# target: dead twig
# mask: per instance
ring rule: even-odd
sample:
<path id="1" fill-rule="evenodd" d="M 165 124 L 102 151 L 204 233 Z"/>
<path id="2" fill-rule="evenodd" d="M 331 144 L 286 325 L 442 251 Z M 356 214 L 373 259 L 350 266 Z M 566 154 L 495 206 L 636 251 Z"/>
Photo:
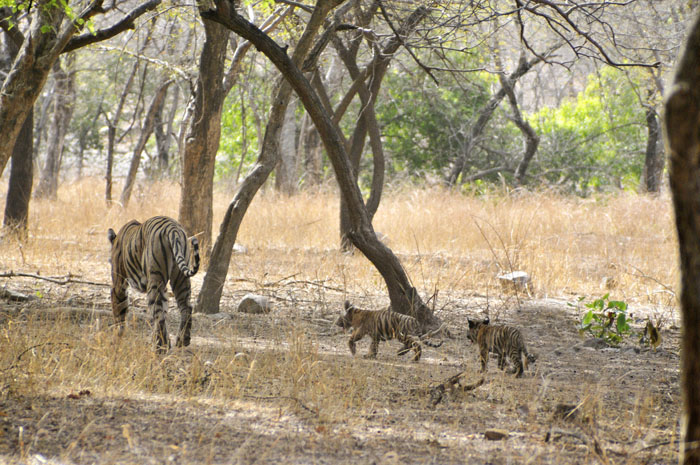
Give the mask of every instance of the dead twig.
<path id="1" fill-rule="evenodd" d="M 1 372 L 5 372 L 17 367 L 19 362 L 23 356 L 30 351 L 39 347 L 50 345 L 61 345 L 70 347 L 70 344 L 61 342 L 46 342 L 38 344 L 29 347 L 21 352 L 9 366 L 1 370 Z"/>
<path id="2" fill-rule="evenodd" d="M 295 401 L 296 403 L 304 409 L 313 414 L 317 416 L 318 412 L 306 406 L 302 401 L 297 398 L 289 396 L 264 396 L 244 395 L 244 397 L 253 399 L 258 400 L 278 400 L 283 399 Z"/>
<path id="3" fill-rule="evenodd" d="M 71 283 L 84 284 L 98 286 L 110 287 L 111 284 L 80 279 L 76 279 L 75 275 L 69 274 L 62 277 L 56 277 L 42 276 L 37 274 L 10 271 L 0 273 L 0 278 L 25 277 L 48 281 L 56 284 L 65 285 Z"/>
<path id="4" fill-rule="evenodd" d="M 484 384 L 485 380 L 483 377 L 474 383 L 470 384 L 462 385 L 460 379 L 465 373 L 464 371 L 452 376 L 442 383 L 430 389 L 431 402 L 433 406 L 437 405 L 443 398 L 445 393 L 449 391 L 451 393 L 458 389 L 464 392 L 476 389 L 478 387 Z"/>

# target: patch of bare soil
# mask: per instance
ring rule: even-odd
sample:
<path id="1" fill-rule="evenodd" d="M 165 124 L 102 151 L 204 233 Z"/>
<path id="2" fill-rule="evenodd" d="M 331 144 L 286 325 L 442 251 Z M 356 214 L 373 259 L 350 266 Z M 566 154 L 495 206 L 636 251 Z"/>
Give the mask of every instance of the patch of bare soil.
<path id="1" fill-rule="evenodd" d="M 170 354 L 185 363 L 194 356 L 206 362 L 229 350 L 244 353 L 247 358 L 284 356 L 289 349 L 284 334 L 302 330 L 317 350 L 317 362 L 338 377 L 364 375 L 363 399 L 344 402 L 344 391 L 334 392 L 335 404 L 282 392 L 272 383 L 261 382 L 233 399 L 183 393 L 106 395 L 76 386 L 73 391 L 37 395 L 19 392 L 0 396 L 0 462 L 15 463 L 421 463 L 509 464 L 514 463 L 654 463 L 677 463 L 678 418 L 680 413 L 678 328 L 664 328 L 662 345 L 655 351 L 639 348 L 633 340 L 620 348 L 598 347 L 581 337 L 576 330 L 577 317 L 564 301 L 549 300 L 491 303 L 490 320 L 521 327 L 530 351 L 539 357 L 520 380 L 498 370 L 493 358 L 483 384 L 470 391 L 450 393 L 434 406 L 429 397 L 430 388 L 463 370 L 466 383 L 479 380 L 477 349 L 466 340 L 467 317 L 482 317 L 488 307 L 483 299 L 453 298 L 439 311 L 454 337 L 436 349 L 426 347 L 418 364 L 396 354 L 400 344 L 395 341 L 381 343 L 377 360 L 363 360 L 370 341 L 358 342 L 358 355 L 353 358 L 347 347 L 348 334 L 342 334 L 331 324 L 342 308 L 341 295 L 313 298 L 318 286 L 276 293 L 275 310 L 267 315 L 234 314 L 235 295 L 227 295 L 226 314 L 194 316 L 192 347 Z M 31 313 L 70 314 L 74 331 L 89 331 L 111 320 L 107 308 L 108 291 L 73 287 L 71 292 L 53 290 L 54 301 L 46 299 L 26 304 L 5 304 L 0 314 L 0 332 Z M 130 321 L 129 329 L 149 337 L 143 302 L 137 300 L 134 314 L 142 318 Z M 221 327 L 235 327 L 235 342 L 221 338 Z M 172 303 L 167 321 L 172 332 L 176 327 L 178 314 Z M 0 385 L 9 368 L 0 366 Z"/>

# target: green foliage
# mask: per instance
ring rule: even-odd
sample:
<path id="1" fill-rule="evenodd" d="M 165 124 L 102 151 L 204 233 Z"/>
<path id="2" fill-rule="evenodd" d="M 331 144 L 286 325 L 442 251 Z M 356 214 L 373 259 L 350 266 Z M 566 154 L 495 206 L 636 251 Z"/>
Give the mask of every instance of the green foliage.
<path id="1" fill-rule="evenodd" d="M 438 173 L 445 169 L 457 153 L 464 152 L 470 124 L 490 96 L 490 86 L 494 80 L 493 76 L 485 72 L 474 72 L 458 76 L 439 75 L 439 86 L 424 72 L 420 70 L 409 72 L 397 66 L 392 68 L 385 78 L 384 89 L 386 97 L 379 100 L 377 106 L 377 116 L 385 139 L 385 149 L 390 158 L 389 174 L 406 171 L 413 176 L 421 176 L 426 172 Z M 457 53 L 451 57 L 456 67 L 475 68 L 479 57 Z"/>
<path id="2" fill-rule="evenodd" d="M 574 98 L 565 100 L 558 108 L 545 108 L 530 116 L 530 122 L 541 137 L 541 141 L 537 158 L 541 170 L 548 172 L 545 179 L 549 182 L 565 182 L 581 193 L 612 186 L 627 188 L 636 187 L 643 168 L 646 139 L 645 113 L 636 91 L 637 83 L 642 82 L 643 77 L 639 72 L 626 75 L 613 68 L 608 67 L 589 77 L 586 89 Z"/>
<path id="3" fill-rule="evenodd" d="M 597 338 L 601 338 L 610 344 L 616 346 L 620 344 L 625 337 L 634 335 L 629 325 L 627 319 L 627 304 L 623 301 L 609 300 L 609 294 L 605 294 L 602 298 L 597 299 L 592 302 L 584 304 L 589 310 L 583 315 L 579 328 L 581 334 L 587 333 Z M 585 298 L 581 297 L 579 303 Z"/>

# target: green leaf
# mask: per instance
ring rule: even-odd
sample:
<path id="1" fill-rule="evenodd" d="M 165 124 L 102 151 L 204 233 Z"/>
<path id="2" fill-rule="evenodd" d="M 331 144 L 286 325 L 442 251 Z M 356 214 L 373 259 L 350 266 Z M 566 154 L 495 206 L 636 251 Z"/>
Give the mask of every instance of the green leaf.
<path id="1" fill-rule="evenodd" d="M 594 317 L 593 312 L 592 310 L 589 310 L 584 316 L 581 323 L 582 327 L 586 326 L 590 327 L 592 321 Z"/>

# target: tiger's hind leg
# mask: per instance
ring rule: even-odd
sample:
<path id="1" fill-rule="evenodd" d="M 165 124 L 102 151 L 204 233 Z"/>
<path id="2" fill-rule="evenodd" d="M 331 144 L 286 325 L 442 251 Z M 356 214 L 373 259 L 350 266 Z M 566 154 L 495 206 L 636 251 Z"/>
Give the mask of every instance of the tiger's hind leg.
<path id="1" fill-rule="evenodd" d="M 167 300 L 165 296 L 165 284 L 160 277 L 154 278 L 152 274 L 149 278 L 147 293 L 148 306 L 151 311 L 153 331 L 153 338 L 156 352 L 163 355 L 170 347 L 170 341 L 168 336 L 165 318 L 166 312 Z"/>
<path id="2" fill-rule="evenodd" d="M 176 347 L 185 347 L 190 345 L 191 339 L 191 331 L 192 321 L 191 316 L 192 312 L 192 308 L 190 304 L 191 288 L 190 279 L 178 270 L 171 279 L 171 287 L 175 296 L 180 313 L 180 323 L 176 341 Z"/>
<path id="3" fill-rule="evenodd" d="M 379 338 L 373 336 L 368 353 L 366 354 L 364 358 L 369 359 L 376 359 L 378 350 Z"/>

